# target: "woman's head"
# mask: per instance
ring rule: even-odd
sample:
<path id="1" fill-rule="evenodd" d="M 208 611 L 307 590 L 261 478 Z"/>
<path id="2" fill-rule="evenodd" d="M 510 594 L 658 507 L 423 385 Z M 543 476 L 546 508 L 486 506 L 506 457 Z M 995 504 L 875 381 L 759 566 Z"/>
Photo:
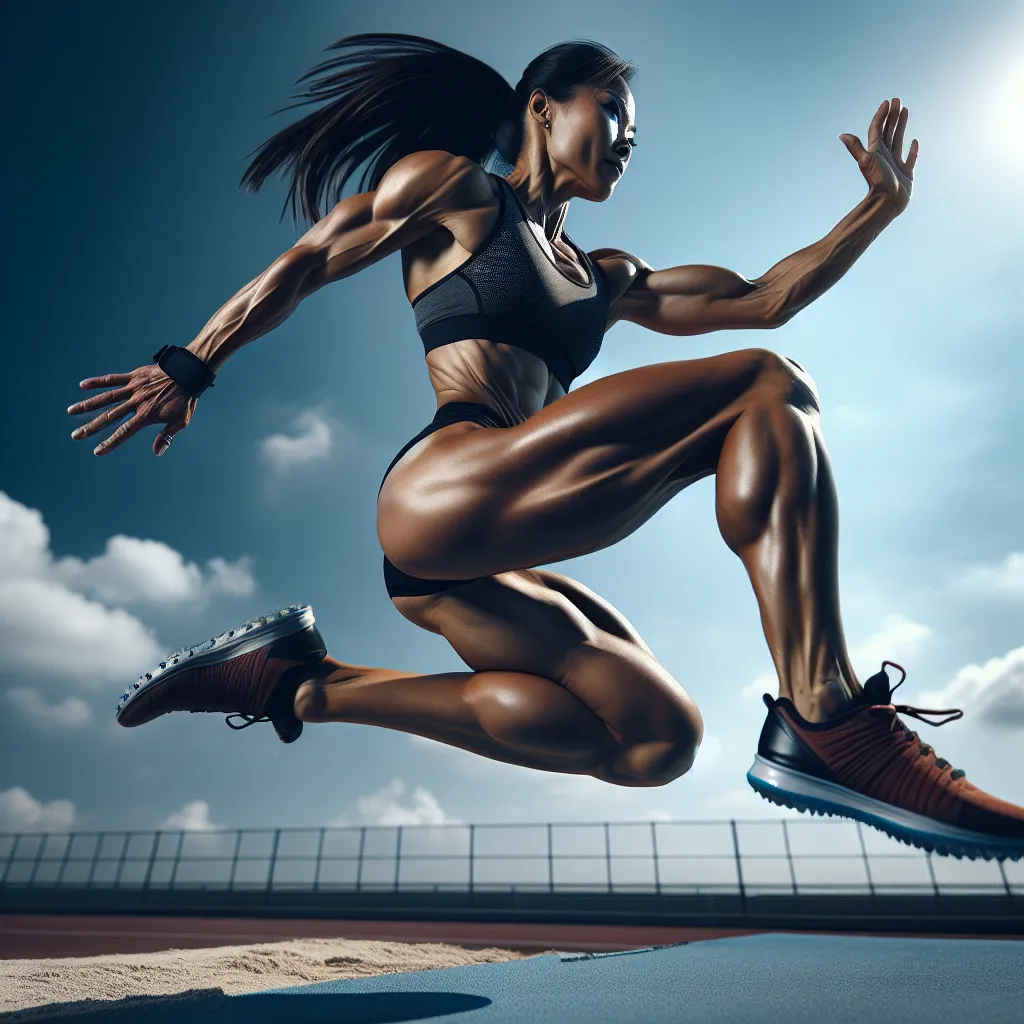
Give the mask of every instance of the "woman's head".
<path id="1" fill-rule="evenodd" d="M 635 133 L 635 105 L 629 85 L 636 68 L 607 48 L 593 42 L 579 41 L 560 44 L 545 51 L 528 65 L 516 87 L 514 100 L 495 138 L 496 150 L 506 160 L 527 170 L 538 154 L 544 154 L 556 178 L 562 186 L 576 185 L 575 193 L 599 201 L 608 197 L 629 160 Z"/>
<path id="2" fill-rule="evenodd" d="M 634 107 L 629 85 L 636 68 L 599 43 L 578 40 L 553 46 L 530 62 L 515 89 L 488 65 L 457 50 L 425 38 L 398 34 L 368 34 L 346 37 L 328 48 L 342 53 L 314 68 L 298 81 L 311 82 L 292 106 L 322 103 L 319 109 L 277 133 L 259 148 L 241 182 L 254 192 L 279 168 L 292 171 L 285 208 L 313 223 L 321 217 L 320 203 L 336 204 L 348 179 L 365 163 L 359 190 L 375 190 L 385 172 L 401 158 L 419 150 L 444 150 L 482 162 L 493 152 L 514 165 L 545 150 L 557 174 L 576 183 L 572 193 L 599 200 L 609 196 L 617 173 L 604 159 L 626 162 L 634 127 Z M 454 95 L 456 103 L 441 102 Z"/>

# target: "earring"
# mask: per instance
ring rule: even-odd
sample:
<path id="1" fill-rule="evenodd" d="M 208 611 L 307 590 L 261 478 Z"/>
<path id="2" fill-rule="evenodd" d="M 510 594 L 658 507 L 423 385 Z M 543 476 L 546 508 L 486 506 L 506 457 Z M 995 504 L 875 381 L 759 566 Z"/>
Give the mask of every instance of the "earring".
<path id="1" fill-rule="evenodd" d="M 544 123 L 544 128 L 550 130 L 551 125 L 550 124 L 550 120 L 546 120 Z"/>

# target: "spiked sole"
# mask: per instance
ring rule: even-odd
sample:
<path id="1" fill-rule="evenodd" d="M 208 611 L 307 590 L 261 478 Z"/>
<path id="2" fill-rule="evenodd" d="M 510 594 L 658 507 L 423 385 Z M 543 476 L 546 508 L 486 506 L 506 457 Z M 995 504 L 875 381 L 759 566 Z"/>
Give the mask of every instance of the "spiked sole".
<path id="1" fill-rule="evenodd" d="M 754 763 L 747 774 L 747 781 L 757 794 L 771 803 L 803 812 L 854 819 L 876 828 L 901 842 L 926 851 L 960 858 L 977 859 L 1018 860 L 1024 857 L 1024 842 L 986 835 L 956 827 L 863 795 L 852 790 L 798 771 L 776 765 L 760 755 L 755 755 Z"/>
<path id="2" fill-rule="evenodd" d="M 315 619 L 312 608 L 307 605 L 293 605 L 276 613 L 252 619 L 237 628 L 218 635 L 205 642 L 175 652 L 150 672 L 146 673 L 121 695 L 121 699 L 116 709 L 116 719 L 122 725 L 126 712 L 141 696 L 152 694 L 186 669 L 200 668 L 224 662 L 268 645 L 314 625 Z"/>

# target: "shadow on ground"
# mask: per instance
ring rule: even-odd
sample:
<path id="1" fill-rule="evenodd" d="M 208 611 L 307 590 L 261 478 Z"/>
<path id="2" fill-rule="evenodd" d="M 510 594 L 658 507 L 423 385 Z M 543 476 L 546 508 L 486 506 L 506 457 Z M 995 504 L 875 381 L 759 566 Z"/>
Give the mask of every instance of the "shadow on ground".
<path id="1" fill-rule="evenodd" d="M 77 1024 L 177 1024 L 184 1020 L 209 1020 L 224 1024 L 256 1024 L 261 1021 L 312 1024 L 335 1022 L 347 1024 L 390 1024 L 394 1022 L 416 1021 L 474 1010 L 492 1004 L 490 999 L 477 995 L 436 991 L 313 994 L 259 993 L 243 996 L 226 996 L 221 989 L 192 991 L 165 997 L 135 997 L 113 1001 L 88 1000 L 35 1007 L 0 1015 L 2 1022 L 30 1022 L 71 1019 Z"/>

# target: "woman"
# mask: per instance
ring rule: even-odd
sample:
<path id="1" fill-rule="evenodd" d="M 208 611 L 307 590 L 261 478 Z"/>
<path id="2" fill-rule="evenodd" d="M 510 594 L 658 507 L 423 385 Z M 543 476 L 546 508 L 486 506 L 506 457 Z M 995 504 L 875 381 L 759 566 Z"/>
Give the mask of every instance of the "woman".
<path id="1" fill-rule="evenodd" d="M 148 424 L 164 424 L 153 446 L 160 456 L 194 415 L 197 398 L 231 354 L 283 321 L 311 292 L 401 250 L 406 294 L 413 305 L 439 407 L 433 421 L 396 455 L 378 493 L 378 525 L 387 589 L 402 616 L 447 639 L 472 670 L 427 676 L 344 663 L 327 656 L 309 607 L 296 606 L 171 657 L 125 692 L 117 719 L 131 727 L 173 710 L 233 712 L 247 724 L 270 720 L 284 742 L 296 740 L 304 722 L 357 722 L 412 732 L 499 760 L 629 786 L 662 786 L 688 771 L 704 729 L 697 706 L 620 613 L 579 583 L 538 566 L 601 549 L 629 535 L 687 485 L 715 473 L 717 518 L 723 537 L 750 574 L 779 681 L 748 779 L 757 792 L 778 804 L 864 820 L 913 845 L 958 855 L 1019 857 L 1024 850 L 1024 810 L 980 792 L 904 725 L 896 712 L 922 718 L 921 710 L 893 704 L 885 666 L 861 686 L 846 654 L 837 589 L 837 505 L 814 383 L 801 366 L 762 347 L 648 366 L 612 375 L 567 393 L 618 319 L 677 337 L 724 329 L 775 329 L 827 290 L 909 202 L 918 142 L 901 158 L 907 114 L 898 99 L 882 103 L 871 122 L 867 148 L 853 135 L 842 136 L 868 184 L 866 198 L 821 241 L 789 257 L 755 280 L 709 265 L 655 271 L 635 256 L 610 247 L 584 254 L 563 230 L 571 198 L 605 202 L 628 165 L 636 134 L 631 64 L 598 44 L 577 41 L 550 48 L 530 63 L 514 90 L 489 66 L 441 44 L 405 35 L 362 35 L 334 44 L 340 55 L 314 69 L 304 102 L 324 105 L 267 141 L 242 180 L 255 189 L 279 168 L 291 170 L 289 200 L 313 225 L 299 242 L 225 304 L 187 349 L 164 346 L 154 364 L 81 382 L 84 389 L 114 388 L 70 407 L 74 415 L 111 406 L 72 436 L 86 438 L 132 413 L 94 452 L 105 455 Z M 371 156 L 357 194 L 338 201 L 346 179 Z M 481 167 L 495 153 L 512 166 L 503 178 Z M 321 219 L 321 199 L 335 204 Z"/>

